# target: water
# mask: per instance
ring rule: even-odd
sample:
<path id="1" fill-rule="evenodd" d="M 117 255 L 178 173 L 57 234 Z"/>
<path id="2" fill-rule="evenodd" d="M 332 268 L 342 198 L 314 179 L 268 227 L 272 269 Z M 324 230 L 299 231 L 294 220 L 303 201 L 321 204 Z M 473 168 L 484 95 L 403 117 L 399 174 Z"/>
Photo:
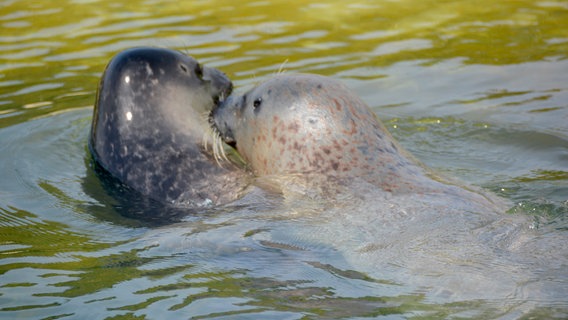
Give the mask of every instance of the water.
<path id="1" fill-rule="evenodd" d="M 403 1 L 311 2 L 290 0 L 265 2 L 197 1 L 65 1 L 61 2 L 5 1 L 0 4 L 0 153 L 0 317 L 41 319 L 222 318 L 298 319 L 303 318 L 568 318 L 568 252 L 566 248 L 568 207 L 568 5 L 562 1 Z M 141 44 L 179 49 L 228 74 L 242 91 L 280 70 L 317 73 L 343 80 L 372 107 L 395 136 L 415 156 L 438 172 L 496 192 L 511 202 L 507 213 L 485 220 L 476 215 L 447 215 L 429 208 L 436 205 L 414 199 L 383 199 L 372 193 L 324 204 L 298 200 L 283 205 L 280 199 L 257 194 L 238 206 L 227 206 L 198 217 L 190 216 L 178 224 L 158 227 L 120 215 L 113 199 L 108 197 L 93 172 L 86 145 L 97 84 L 106 63 L 117 51 Z M 438 214 L 437 219 L 427 219 L 429 213 Z"/>

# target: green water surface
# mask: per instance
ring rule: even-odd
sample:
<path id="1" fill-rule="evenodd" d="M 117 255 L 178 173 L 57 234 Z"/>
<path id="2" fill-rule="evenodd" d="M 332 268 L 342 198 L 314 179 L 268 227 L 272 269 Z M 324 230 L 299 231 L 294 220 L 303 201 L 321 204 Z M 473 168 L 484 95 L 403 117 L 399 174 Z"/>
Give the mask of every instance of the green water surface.
<path id="1" fill-rule="evenodd" d="M 0 319 L 154 319 L 225 318 L 292 319 L 335 318 L 441 319 L 450 318 L 568 318 L 568 250 L 565 243 L 568 222 L 568 1 L 331 1 L 249 1 L 83 0 L 45 1 L 5 0 L 0 3 L 0 302 Z M 554 291 L 542 300 L 469 300 L 455 301 L 430 299 L 421 289 L 369 277 L 364 271 L 353 270 L 330 249 L 294 250 L 294 246 L 244 251 L 223 242 L 223 232 L 233 224 L 245 243 L 264 230 L 218 216 L 189 227 L 163 231 L 117 214 L 92 170 L 86 146 L 97 85 L 106 64 L 120 50 L 137 46 L 155 46 L 177 49 L 227 73 L 238 90 L 244 90 L 280 71 L 318 73 L 344 81 L 372 107 L 396 138 L 421 161 L 443 173 L 492 190 L 512 201 L 511 213 L 533 217 L 544 228 L 555 257 L 547 257 L 560 271 L 530 280 Z M 193 240 L 168 251 L 152 243 L 153 231 Z M 260 215 L 266 208 L 250 209 Z"/>

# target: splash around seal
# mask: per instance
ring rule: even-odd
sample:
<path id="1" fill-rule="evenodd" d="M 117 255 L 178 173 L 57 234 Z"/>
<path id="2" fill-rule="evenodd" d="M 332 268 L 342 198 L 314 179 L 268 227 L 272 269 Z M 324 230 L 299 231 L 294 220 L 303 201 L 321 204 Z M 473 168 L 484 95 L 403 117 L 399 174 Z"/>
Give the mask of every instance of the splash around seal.
<path id="1" fill-rule="evenodd" d="M 203 139 L 210 130 L 205 116 L 219 100 L 232 91 L 232 83 L 223 73 L 216 69 L 202 66 L 196 60 L 177 51 L 157 48 L 134 48 L 119 53 L 109 63 L 101 80 L 94 109 L 89 146 L 90 151 L 102 176 L 110 176 L 119 184 L 155 201 L 183 208 L 198 208 L 227 203 L 237 199 L 247 184 L 247 174 L 231 162 L 219 167 L 211 153 L 204 148 Z"/>

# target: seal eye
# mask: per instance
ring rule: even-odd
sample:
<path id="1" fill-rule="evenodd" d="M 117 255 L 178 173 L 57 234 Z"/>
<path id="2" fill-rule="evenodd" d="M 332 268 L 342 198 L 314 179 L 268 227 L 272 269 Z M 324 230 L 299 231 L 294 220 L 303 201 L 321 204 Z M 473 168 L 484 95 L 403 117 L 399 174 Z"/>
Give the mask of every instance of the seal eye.
<path id="1" fill-rule="evenodd" d="M 203 80 L 203 70 L 202 66 L 198 63 L 197 63 L 194 70 L 195 73 L 199 79 Z"/>
<path id="2" fill-rule="evenodd" d="M 254 106 L 255 111 L 260 107 L 262 102 L 262 98 L 258 98 L 256 99 L 255 99 L 253 103 L 253 108 Z"/>

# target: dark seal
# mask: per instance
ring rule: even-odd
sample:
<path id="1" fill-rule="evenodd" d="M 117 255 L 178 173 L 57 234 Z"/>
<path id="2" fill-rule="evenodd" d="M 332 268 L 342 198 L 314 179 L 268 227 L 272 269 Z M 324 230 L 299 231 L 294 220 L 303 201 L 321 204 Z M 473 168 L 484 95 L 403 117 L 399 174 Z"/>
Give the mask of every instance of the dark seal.
<path id="1" fill-rule="evenodd" d="M 231 163 L 226 162 L 220 167 L 204 141 L 209 131 L 206 115 L 222 97 L 228 95 L 232 89 L 231 81 L 219 70 L 202 66 L 196 60 L 177 51 L 155 48 L 134 48 L 119 53 L 111 60 L 102 76 L 93 115 L 89 147 L 98 171 L 105 181 L 111 180 L 115 190 L 129 189 L 155 202 L 165 203 L 176 208 L 202 208 L 231 202 L 238 198 L 247 184 L 248 176 L 242 169 Z"/>

